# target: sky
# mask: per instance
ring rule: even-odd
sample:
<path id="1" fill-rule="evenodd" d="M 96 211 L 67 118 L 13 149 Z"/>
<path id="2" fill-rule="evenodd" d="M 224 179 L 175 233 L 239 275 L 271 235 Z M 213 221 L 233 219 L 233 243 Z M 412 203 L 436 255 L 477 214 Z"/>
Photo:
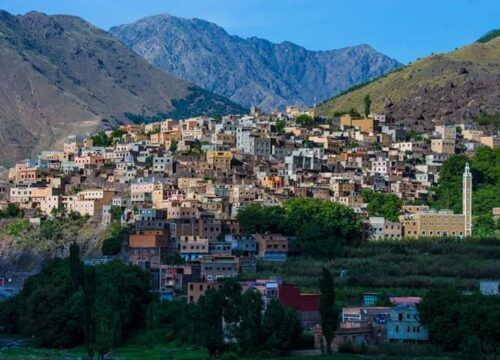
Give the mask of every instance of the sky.
<path id="1" fill-rule="evenodd" d="M 0 0 L 0 8 L 15 14 L 21 14 L 34 10 L 50 14 L 67 14 L 76 15 L 106 30 L 112 26 L 132 22 L 145 16 L 167 13 L 177 16 L 204 19 L 222 26 L 228 33 L 246 38 L 255 36 L 275 42 L 290 41 L 312 50 L 326 50 L 361 44 L 368 44 L 380 51 L 404 63 L 410 62 L 433 53 L 447 52 L 472 42 L 488 31 L 500 27 L 500 0 L 495 0 Z"/>

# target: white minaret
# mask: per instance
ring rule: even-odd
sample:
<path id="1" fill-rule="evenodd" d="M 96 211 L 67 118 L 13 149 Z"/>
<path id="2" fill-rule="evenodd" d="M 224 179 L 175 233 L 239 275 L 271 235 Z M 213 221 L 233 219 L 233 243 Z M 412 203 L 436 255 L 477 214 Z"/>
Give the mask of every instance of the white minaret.
<path id="1" fill-rule="evenodd" d="M 464 232 L 464 236 L 472 236 L 472 175 L 470 171 L 469 165 L 470 164 L 466 163 L 465 168 L 463 175 L 463 207 L 464 223 L 465 227 Z"/>

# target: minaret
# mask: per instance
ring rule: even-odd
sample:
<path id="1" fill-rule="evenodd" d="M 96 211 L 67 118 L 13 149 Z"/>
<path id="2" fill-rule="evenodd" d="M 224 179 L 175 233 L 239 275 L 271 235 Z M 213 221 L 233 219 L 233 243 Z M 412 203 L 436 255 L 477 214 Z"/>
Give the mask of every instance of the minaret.
<path id="1" fill-rule="evenodd" d="M 469 165 L 470 164 L 466 163 L 465 168 L 463 175 L 463 207 L 464 223 L 465 227 L 464 232 L 464 236 L 472 236 L 472 175 L 470 171 Z"/>

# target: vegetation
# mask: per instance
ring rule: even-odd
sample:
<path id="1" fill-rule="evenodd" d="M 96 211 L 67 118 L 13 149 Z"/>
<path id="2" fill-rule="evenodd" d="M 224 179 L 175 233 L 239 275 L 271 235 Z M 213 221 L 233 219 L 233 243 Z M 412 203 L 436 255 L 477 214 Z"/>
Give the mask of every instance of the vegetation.
<path id="1" fill-rule="evenodd" d="M 363 293 L 369 291 L 386 292 L 392 295 L 409 295 L 422 296 L 426 290 L 452 284 L 463 290 L 477 290 L 481 279 L 493 279 L 500 278 L 500 265 L 498 261 L 500 257 L 500 238 L 487 238 L 483 239 L 449 239 L 385 240 L 343 246 L 330 259 L 319 259 L 300 256 L 291 258 L 285 263 L 275 263 L 259 262 L 258 267 L 258 277 L 282 276 L 285 281 L 296 284 L 306 291 L 319 292 L 317 281 L 324 267 L 330 270 L 335 276 L 337 300 L 343 304 L 352 305 L 358 304 Z"/>
<path id="2" fill-rule="evenodd" d="M 103 131 L 99 131 L 98 133 L 91 137 L 94 146 L 101 146 L 103 147 L 112 145 L 125 134 L 126 134 L 126 131 L 120 128 L 117 128 L 113 129 L 110 136 L 109 136 Z"/>
<path id="3" fill-rule="evenodd" d="M 372 101 L 369 94 L 367 94 L 364 98 L 364 113 L 367 118 L 369 116 L 371 111 L 371 107 Z"/>
<path id="4" fill-rule="evenodd" d="M 448 351 L 455 351 L 460 350 L 469 358 L 479 359 L 484 358 L 484 354 L 490 354 L 500 352 L 500 305 L 500 298 L 492 296 L 484 296 L 478 293 L 466 296 L 453 287 L 444 287 L 431 290 L 425 296 L 422 303 L 418 305 L 421 322 L 429 328 L 431 342 Z"/>
<path id="5" fill-rule="evenodd" d="M 489 113 L 482 111 L 481 111 L 478 116 L 474 118 L 475 122 L 479 125 L 486 126 L 491 126 L 495 128 L 496 129 L 500 129 L 500 113 Z"/>
<path id="6" fill-rule="evenodd" d="M 128 233 L 128 229 L 126 227 L 122 227 L 120 223 L 116 222 L 110 225 L 107 230 L 107 235 L 104 240 L 102 246 L 101 250 L 103 255 L 110 256 L 117 255 L 120 251 Z"/>
<path id="7" fill-rule="evenodd" d="M 296 198 L 285 201 L 281 206 L 264 207 L 259 204 L 249 205 L 239 211 L 237 217 L 243 232 L 250 233 L 262 233 L 266 232 L 281 233 L 297 238 L 291 243 L 292 251 L 301 254 L 320 257 L 327 257 L 334 256 L 340 246 L 349 243 L 355 243 L 359 240 L 359 236 L 361 224 L 358 216 L 350 209 L 340 204 L 328 201 L 306 198 Z"/>
<path id="8" fill-rule="evenodd" d="M 176 120 L 180 119 L 184 119 L 204 114 L 208 116 L 215 116 L 231 114 L 242 114 L 249 113 L 247 109 L 221 96 L 213 94 L 208 91 L 201 88 L 193 86 L 189 88 L 190 94 L 181 99 L 172 99 L 171 103 L 174 108 L 173 111 L 166 113 L 160 113 L 150 116 L 146 115 L 134 114 L 127 112 L 124 115 L 131 121 L 137 124 L 156 122 L 167 118 L 171 118 Z"/>
<path id="9" fill-rule="evenodd" d="M 22 217 L 24 213 L 23 212 L 19 207 L 18 205 L 13 203 L 9 203 L 4 210 L 0 210 L 0 219 L 3 218 L 11 218 Z"/>
<path id="10" fill-rule="evenodd" d="M 334 333 L 339 325 L 341 318 L 341 309 L 336 303 L 336 298 L 333 274 L 327 269 L 323 267 L 321 277 L 319 281 L 319 287 L 321 296 L 320 301 L 320 306 L 319 310 L 321 318 L 321 326 L 325 342 L 323 345 L 329 354 L 331 351 L 331 347 L 327 345 L 331 343 L 334 337 Z"/>
<path id="11" fill-rule="evenodd" d="M 367 209 L 369 216 L 379 217 L 383 217 L 389 221 L 397 221 L 402 208 L 403 203 L 402 200 L 395 195 L 394 194 L 390 194 L 375 192 L 371 190 L 363 190 L 361 194 L 364 202 L 368 204 Z"/>
<path id="12" fill-rule="evenodd" d="M 431 201 L 432 207 L 439 209 L 451 209 L 457 213 L 462 212 L 462 176 L 466 162 L 470 164 L 473 178 L 473 192 L 472 196 L 474 221 L 474 232 L 476 236 L 485 235 L 494 236 L 499 232 L 498 221 L 493 220 L 491 210 L 500 205 L 500 193 L 498 189 L 500 186 L 500 149 L 493 149 L 486 147 L 479 148 L 473 157 L 468 157 L 464 155 L 456 155 L 451 157 L 444 162 L 441 170 L 438 185 L 434 190 L 435 196 Z"/>
<path id="13" fill-rule="evenodd" d="M 27 279 L 22 291 L 14 297 L 0 304 L 0 323 L 7 326 L 7 330 L 32 339 L 34 345 L 43 347 L 64 348 L 83 344 L 84 340 L 90 359 L 97 353 L 102 358 L 110 349 L 119 345 L 135 330 L 144 326 L 145 307 L 151 302 L 149 274 L 139 268 L 116 261 L 94 267 L 85 267 L 79 258 L 79 250 L 77 244 L 72 244 L 70 251 L 70 259 L 54 259 L 39 273 Z"/>
<path id="14" fill-rule="evenodd" d="M 314 118 L 306 114 L 302 114 L 298 116 L 297 117 L 295 121 L 296 121 L 296 123 L 304 127 L 312 127 L 314 124 Z"/>
<path id="15" fill-rule="evenodd" d="M 487 33 L 477 40 L 477 42 L 482 43 L 486 43 L 500 36 L 500 29 L 496 29 Z"/>
<path id="16" fill-rule="evenodd" d="M 275 123 L 275 129 L 277 133 L 283 133 L 286 126 L 286 121 L 284 120 L 277 120 Z"/>

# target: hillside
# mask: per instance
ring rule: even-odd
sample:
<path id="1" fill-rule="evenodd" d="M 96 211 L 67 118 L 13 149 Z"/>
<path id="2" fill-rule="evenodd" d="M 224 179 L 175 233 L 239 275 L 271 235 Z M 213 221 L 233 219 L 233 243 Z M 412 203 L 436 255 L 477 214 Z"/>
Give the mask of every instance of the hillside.
<path id="1" fill-rule="evenodd" d="M 197 19 L 185 19 L 164 14 L 141 19 L 134 23 L 111 28 L 109 32 L 152 64 L 174 75 L 191 81 L 195 84 L 247 106 L 257 105 L 267 110 L 272 110 L 289 104 L 312 105 L 346 89 L 353 85 L 381 75 L 400 65 L 397 61 L 378 52 L 366 45 L 362 45 L 327 51 L 311 51 L 290 42 L 285 42 L 277 44 L 254 37 L 247 39 L 229 35 L 224 29 L 212 23 Z"/>
<path id="2" fill-rule="evenodd" d="M 4 11 L 0 12 L 0 165 L 10 164 L 35 152 L 61 143 L 68 134 L 82 133 L 119 122 L 128 121 L 126 113 L 145 117 L 159 114 L 170 115 L 219 112 L 225 113 L 243 111 L 241 107 L 227 100 L 198 88 L 185 81 L 159 71 L 107 33 L 78 18 L 69 16 L 49 16 L 34 12 L 21 16 L 14 16 Z"/>
<path id="3" fill-rule="evenodd" d="M 492 37 L 490 41 L 474 43 L 446 54 L 432 55 L 371 82 L 321 104 L 317 109 L 317 113 L 324 116 L 331 116 L 336 112 L 347 111 L 353 108 L 363 112 L 363 99 L 368 93 L 372 100 L 372 111 L 386 114 L 389 120 L 407 125 L 417 130 L 430 129 L 436 124 L 470 122 L 482 111 L 493 114 L 500 110 L 500 38 Z"/>

